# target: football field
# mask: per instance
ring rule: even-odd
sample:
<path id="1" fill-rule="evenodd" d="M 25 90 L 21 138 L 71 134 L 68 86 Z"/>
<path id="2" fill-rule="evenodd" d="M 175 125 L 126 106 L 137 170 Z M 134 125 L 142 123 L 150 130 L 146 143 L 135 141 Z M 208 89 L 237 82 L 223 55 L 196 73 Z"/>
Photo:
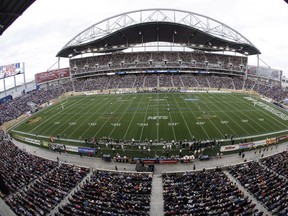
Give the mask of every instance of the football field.
<path id="1" fill-rule="evenodd" d="M 235 93 L 145 93 L 141 94 L 121 94 L 105 95 L 75 96 L 65 99 L 59 103 L 42 110 L 20 124 L 11 131 L 17 132 L 18 131 L 33 135 L 49 136 L 71 139 L 75 139 L 108 138 L 130 140 L 134 139 L 140 141 L 151 140 L 159 142 L 164 139 L 167 142 L 185 140 L 189 141 L 194 140 L 218 140 L 233 136 L 234 138 L 241 137 L 254 136 L 288 130 L 288 113 L 282 110 L 261 100 L 257 99 L 250 95 Z"/>

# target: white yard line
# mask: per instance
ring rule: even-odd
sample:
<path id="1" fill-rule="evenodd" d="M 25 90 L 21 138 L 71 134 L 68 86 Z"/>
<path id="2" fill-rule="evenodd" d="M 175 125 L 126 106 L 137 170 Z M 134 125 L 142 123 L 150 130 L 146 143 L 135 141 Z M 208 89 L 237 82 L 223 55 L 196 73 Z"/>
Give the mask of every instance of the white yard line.
<path id="1" fill-rule="evenodd" d="M 61 124 L 57 125 L 53 124 L 49 127 L 46 127 L 46 130 L 42 131 L 41 133 L 45 134 L 45 132 L 46 134 L 48 130 L 50 134 L 51 134 L 55 133 L 53 132 L 59 130 L 59 128 L 63 127 L 63 120 L 64 122 L 64 123 L 69 122 L 69 121 L 71 117 L 69 116 L 65 116 L 65 118 L 61 118 L 62 121 Z M 64 110 L 61 109 L 60 111 L 59 110 L 54 110 L 57 111 L 57 114 L 60 114 L 62 116 L 62 114 L 63 113 L 70 109 L 73 111 L 75 109 L 75 105 L 80 103 L 84 100 L 86 100 L 85 96 L 84 98 L 79 101 L 77 101 L 74 103 L 70 102 L 72 103 L 72 106 L 67 108 L 64 107 Z M 54 118 L 57 119 L 57 118 L 58 117 Z M 62 112 L 61 113 L 58 113 L 60 112 Z M 67 122 L 66 120 L 67 118 Z"/>
<path id="2" fill-rule="evenodd" d="M 131 120 L 130 121 L 125 133 L 123 137 L 124 141 L 130 128 L 135 116 L 137 112 L 137 110 L 138 109 L 136 109 L 133 115 Z M 137 107 L 138 108 L 140 105 L 144 97 L 144 95 L 142 95 L 142 97 Z"/>
<path id="3" fill-rule="evenodd" d="M 177 141 L 175 132 L 174 125 L 171 124 L 172 129 L 175 142 L 176 141 Z M 171 113 L 169 110 L 170 122 L 171 123 L 173 123 Z M 167 104 L 168 106 L 168 102 L 166 99 Z M 166 93 L 165 96 L 167 97 Z"/>
<path id="4" fill-rule="evenodd" d="M 245 112 L 241 111 L 240 110 L 241 113 L 246 116 L 247 120 L 248 120 L 255 123 L 264 130 L 267 130 L 262 126 L 257 123 L 257 122 L 252 119 L 248 118 L 247 114 Z M 237 114 L 238 110 L 239 111 L 238 109 L 234 112 L 232 113 L 235 115 L 240 119 L 242 118 L 238 115 Z M 235 105 L 234 107 L 232 102 L 230 105 L 234 108 L 235 108 Z M 257 131 L 258 134 L 259 132 L 257 129 L 257 128 L 252 127 Z"/>
<path id="5" fill-rule="evenodd" d="M 126 113 L 128 109 L 133 102 L 133 100 L 131 100 L 131 101 L 128 106 L 127 106 L 125 111 L 121 111 L 123 112 L 121 116 L 118 120 L 117 123 L 121 122 L 120 121 Z M 110 131 L 109 138 L 111 136 L 114 131 L 116 127 L 114 125 L 114 128 Z M 131 97 L 131 95 L 128 96 Z"/>
<path id="6" fill-rule="evenodd" d="M 71 133 L 69 133 L 70 135 L 68 136 L 72 136 L 82 125 L 88 123 L 86 122 L 91 121 L 92 117 L 97 114 L 97 112 L 103 108 L 105 106 L 110 103 L 112 102 L 115 97 L 116 96 L 112 97 L 111 96 L 112 100 L 106 100 L 108 101 L 101 106 L 91 115 L 83 122 Z M 84 137 L 84 134 L 93 126 L 89 125 L 91 126 L 87 126 L 87 128 L 81 135 L 81 137 Z M 96 122 L 97 122 L 97 121 L 100 117 L 106 113 L 104 111 L 96 120 L 96 121 L 94 120 L 92 121 Z M 88 110 L 93 110 L 94 106 L 93 105 L 91 109 Z M 81 118 L 82 116 L 83 114 L 81 114 Z M 64 131 L 63 131 L 64 133 L 67 129 Z M 103 102 L 103 101 L 104 100 L 100 101 Z M 88 122 L 91 123 L 93 122 Z M 85 114 L 87 113 L 83 113 Z"/>
<path id="7" fill-rule="evenodd" d="M 111 114 L 108 119 L 107 117 L 107 119 L 103 125 L 102 123 L 102 125 L 98 130 L 96 134 L 94 136 L 95 138 L 98 134 L 107 123 L 110 119 L 111 118 Z M 118 110 L 123 103 L 125 103 L 125 101 L 123 101 L 122 100 L 121 105 L 118 106 L 116 110 L 112 111 L 114 112 Z M 103 115 L 104 113 L 101 115 L 100 115 L 98 119 Z"/>
<path id="8" fill-rule="evenodd" d="M 193 116 L 194 116 L 195 120 L 197 120 L 196 115 L 195 117 L 194 110 L 193 112 L 187 102 L 183 99 L 183 101 L 189 109 Z M 209 140 L 210 138 L 206 131 L 202 125 L 198 125 L 200 126 L 207 137 Z"/>
<path id="9" fill-rule="evenodd" d="M 30 135 L 33 131 L 41 126 L 54 117 L 59 114 L 59 112 L 63 111 L 64 110 L 60 110 L 60 111 L 56 113 L 43 122 L 41 123 L 30 131 L 29 132 Z M 73 105 L 70 103 L 68 107 L 69 108 L 72 106 L 73 108 L 74 104 Z M 79 103 L 83 100 L 86 98 L 84 98 L 76 102 Z M 58 104 L 59 106 L 60 101 L 57 105 L 56 103 L 54 109 Z"/>
<path id="10" fill-rule="evenodd" d="M 271 118 L 276 121 L 280 124 L 286 127 L 287 128 L 288 128 L 288 124 L 285 125 L 285 124 L 277 119 L 272 115 L 270 115 L 263 109 L 257 106 L 255 106 L 255 110 L 256 109 L 262 113 L 266 116 L 269 116 L 267 117 Z M 244 103 L 250 104 L 247 100 L 243 100 L 245 101 Z M 273 125 L 277 126 L 274 122 L 268 121 L 271 122 Z M 265 103 L 270 106 L 271 106 L 269 103 Z M 262 101 L 260 101 L 264 103 L 266 102 Z M 255 99 L 258 101 L 260 100 Z"/>
<path id="11" fill-rule="evenodd" d="M 194 138 L 189 128 L 186 120 L 181 110 L 179 109 L 179 111 L 184 121 L 186 127 L 190 135 L 192 141 L 193 137 Z M 175 98 L 175 94 L 172 95 L 175 102 L 176 103 L 178 108 L 179 108 L 179 104 L 178 103 L 176 99 Z"/>
<path id="12" fill-rule="evenodd" d="M 148 102 L 145 114 L 144 118 L 144 122 L 143 123 L 147 122 L 146 121 L 147 114 L 150 103 L 151 99 L 150 101 L 151 97 L 148 101 Z M 143 125 L 142 127 L 139 139 L 141 141 L 143 133 L 144 127 Z"/>
<path id="13" fill-rule="evenodd" d="M 208 119 L 210 122 L 219 133 L 223 136 L 225 136 L 223 134 L 219 129 L 209 117 Z M 199 108 L 202 112 L 202 109 L 199 105 Z M 230 130 L 234 132 L 234 131 L 228 126 Z M 213 110 L 212 112 L 214 112 Z M 206 99 L 206 98 L 205 97 L 205 99 Z M 208 109 L 209 109 L 209 108 L 208 107 Z"/>
<path id="14" fill-rule="evenodd" d="M 229 115 L 228 115 L 224 112 L 222 113 L 233 122 L 244 131 L 249 135 L 249 132 L 239 124 Z M 239 136 L 227 123 L 226 126 L 230 128 L 230 129 L 234 134 L 234 138 L 236 134 L 238 136 Z M 210 103 L 219 110 L 222 110 L 216 105 L 214 104 L 216 103 Z M 222 120 L 220 117 L 219 118 Z"/>

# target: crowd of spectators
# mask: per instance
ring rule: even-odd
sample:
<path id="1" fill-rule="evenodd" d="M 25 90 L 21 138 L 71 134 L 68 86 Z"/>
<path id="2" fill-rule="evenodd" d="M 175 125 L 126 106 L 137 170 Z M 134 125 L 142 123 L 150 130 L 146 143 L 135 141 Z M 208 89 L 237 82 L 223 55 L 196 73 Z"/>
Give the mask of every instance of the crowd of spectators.
<path id="1" fill-rule="evenodd" d="M 89 168 L 78 167 L 73 165 L 65 164 L 61 163 L 60 165 L 46 174 L 38 178 L 22 190 L 17 193 L 10 196 L 6 199 L 6 202 L 14 212 L 18 215 L 46 215 L 51 212 L 52 209 L 63 200 L 63 198 L 89 173 Z"/>
<path id="2" fill-rule="evenodd" d="M 21 149 L 12 142 L 7 134 L 0 130 L 0 173 L 1 181 L 3 181 L 0 192 L 4 198 L 5 202 L 9 205 L 16 215 L 47 215 L 57 204 L 61 202 L 66 195 L 89 173 L 90 169 L 67 164 L 57 161 L 48 160 L 26 152 L 25 148 Z"/>
<path id="3" fill-rule="evenodd" d="M 148 173 L 131 173 L 115 171 L 108 171 L 96 170 L 90 178 L 71 196 L 68 203 L 61 207 L 59 207 L 59 212 L 55 215 L 60 216 L 93 215 L 120 215 L 124 216 L 129 215 L 149 215 L 150 207 L 150 199 L 152 184 L 152 174 Z"/>
<path id="4" fill-rule="evenodd" d="M 284 151 L 284 152 L 268 157 L 262 160 L 261 161 L 262 164 L 266 166 L 270 169 L 276 172 L 276 173 L 285 177 L 288 179 L 288 151 Z"/>
<path id="5" fill-rule="evenodd" d="M 27 104 L 31 102 L 37 105 L 40 105 L 45 103 L 51 100 L 56 98 L 66 92 L 72 91 L 72 86 L 69 82 L 69 84 L 65 84 L 54 86 L 52 86 L 48 89 L 33 90 L 22 95 L 13 99 L 0 104 L 0 125 L 4 122 L 6 122 L 17 118 L 23 114 L 31 110 L 31 106 Z"/>
<path id="6" fill-rule="evenodd" d="M 17 191 L 27 185 L 34 180 L 44 174 L 48 172 L 57 166 L 57 162 L 48 160 L 35 156 L 20 149 L 16 146 L 10 141 L 2 141 L 0 144 L 0 172 L 7 187 L 9 191 L 9 194 Z"/>
<path id="7" fill-rule="evenodd" d="M 214 54 L 210 53 L 199 52 L 173 52 L 156 51 L 152 52 L 139 52 L 127 53 L 121 52 L 112 54 L 100 55 L 91 57 L 70 59 L 70 65 L 73 70 L 73 73 L 83 73 L 113 69 L 145 68 L 164 68 L 173 68 L 190 67 L 205 68 L 234 71 L 240 71 L 244 72 L 247 64 L 247 57 Z"/>
<path id="8" fill-rule="evenodd" d="M 192 172 L 176 173 L 162 174 L 163 186 L 164 208 L 164 212 L 166 216 L 171 215 L 238 215 L 262 215 L 256 208 L 255 210 L 255 205 L 243 193 L 221 170 L 217 169 L 208 171 L 204 170 L 199 172 Z"/>
<path id="9" fill-rule="evenodd" d="M 278 215 L 283 216 L 288 214 L 288 182 L 286 178 L 281 177 L 276 173 L 270 170 L 256 162 L 251 162 L 243 164 L 230 167 L 229 172 L 258 200 L 271 212 Z M 267 158 L 268 165 L 270 160 Z"/>

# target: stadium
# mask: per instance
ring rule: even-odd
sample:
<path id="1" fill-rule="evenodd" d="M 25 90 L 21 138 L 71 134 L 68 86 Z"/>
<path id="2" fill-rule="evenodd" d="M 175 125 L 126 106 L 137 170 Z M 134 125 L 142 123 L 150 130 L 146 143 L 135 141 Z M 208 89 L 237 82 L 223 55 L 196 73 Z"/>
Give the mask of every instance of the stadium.
<path id="1" fill-rule="evenodd" d="M 0 105 L 1 142 L 0 177 L 1 206 L 0 215 L 214 215 L 288 215 L 288 161 L 287 142 L 288 136 L 287 89 L 281 86 L 282 70 L 259 66 L 260 50 L 242 34 L 225 24 L 207 16 L 184 10 L 157 8 L 132 11 L 113 16 L 93 24 L 72 38 L 56 55 L 58 59 L 58 69 L 35 74 L 37 88 L 29 91 L 26 87 L 17 98 L 6 94 Z M 1 67 L 1 78 L 20 75 L 25 71 L 22 63 Z M 69 58 L 69 68 L 60 68 L 60 58 Z M 249 56 L 258 56 L 258 65 L 248 65 Z M 19 9 L 26 10 L 30 5 L 19 5 Z"/>

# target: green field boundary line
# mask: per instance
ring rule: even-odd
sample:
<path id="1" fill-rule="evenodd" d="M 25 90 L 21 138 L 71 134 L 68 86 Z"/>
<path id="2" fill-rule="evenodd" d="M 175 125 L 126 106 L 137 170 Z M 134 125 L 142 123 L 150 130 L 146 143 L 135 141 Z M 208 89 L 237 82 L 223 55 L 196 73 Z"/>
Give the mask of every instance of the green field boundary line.
<path id="1" fill-rule="evenodd" d="M 249 139 L 254 138 L 267 136 L 284 133 L 287 132 L 288 134 L 288 129 L 286 130 L 282 130 L 280 131 L 267 133 L 263 134 L 241 137 L 236 137 L 232 139 L 234 140 L 238 140 Z M 48 136 L 39 135 L 27 133 L 27 132 L 18 131 L 13 129 L 13 130 L 10 131 L 13 132 L 24 135 L 34 136 L 36 138 L 41 138 L 50 139 L 50 137 Z M 61 139 L 66 142 L 81 143 L 79 144 L 83 143 L 83 140 L 67 139 Z M 224 142 L 231 141 L 231 139 L 221 139 L 219 140 L 215 140 L 219 142 Z M 153 145 L 163 145 L 163 143 L 156 143 Z M 138 144 L 145 144 L 145 142 L 141 143 Z M 123 143 L 125 145 L 129 145 L 131 144 L 127 144 Z M 194 143 L 192 142 L 186 142 L 189 143 Z"/>

